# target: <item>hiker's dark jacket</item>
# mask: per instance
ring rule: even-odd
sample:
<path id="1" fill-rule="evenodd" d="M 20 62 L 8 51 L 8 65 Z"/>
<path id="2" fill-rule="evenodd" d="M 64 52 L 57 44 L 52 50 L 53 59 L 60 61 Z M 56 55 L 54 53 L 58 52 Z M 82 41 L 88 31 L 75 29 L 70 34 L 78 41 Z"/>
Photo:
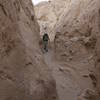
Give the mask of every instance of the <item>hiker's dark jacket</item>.
<path id="1" fill-rule="evenodd" d="M 48 34 L 44 34 L 43 37 L 43 41 L 48 41 L 49 39 L 49 38 Z"/>

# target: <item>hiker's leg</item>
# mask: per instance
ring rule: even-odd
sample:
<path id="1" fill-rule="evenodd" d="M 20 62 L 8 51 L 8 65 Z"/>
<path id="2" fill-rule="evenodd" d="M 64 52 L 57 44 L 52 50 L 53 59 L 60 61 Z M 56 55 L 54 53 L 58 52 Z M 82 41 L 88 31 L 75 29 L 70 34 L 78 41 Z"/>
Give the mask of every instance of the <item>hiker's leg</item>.
<path id="1" fill-rule="evenodd" d="M 46 52 L 46 44 L 45 40 L 43 44 L 44 45 L 44 49 Z"/>
<path id="2" fill-rule="evenodd" d="M 46 52 L 48 52 L 48 41 L 46 44 Z"/>
<path id="3" fill-rule="evenodd" d="M 44 49 L 47 53 L 48 49 L 48 41 L 44 41 Z"/>
<path id="4" fill-rule="evenodd" d="M 46 43 L 44 43 L 44 49 L 46 52 Z"/>

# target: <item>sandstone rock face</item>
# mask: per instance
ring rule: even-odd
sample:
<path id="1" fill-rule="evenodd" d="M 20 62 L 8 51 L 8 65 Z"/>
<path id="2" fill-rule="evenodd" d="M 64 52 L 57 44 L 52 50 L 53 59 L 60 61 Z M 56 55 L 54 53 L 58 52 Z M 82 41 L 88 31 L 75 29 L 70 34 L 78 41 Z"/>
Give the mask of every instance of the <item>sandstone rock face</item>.
<path id="1" fill-rule="evenodd" d="M 96 48 L 95 46 L 96 55 L 96 59 L 95 66 L 97 70 L 96 71 L 98 81 L 97 88 L 100 94 L 100 10 L 99 8 L 98 14 L 99 20 L 98 18 L 99 28 L 99 33 L 97 39 Z M 99 7 L 100 7 L 100 6 L 99 5 Z"/>
<path id="2" fill-rule="evenodd" d="M 80 1 L 82 0 L 73 0 L 69 2 L 71 3 L 70 4 L 64 12 L 60 18 L 60 19 L 57 24 L 55 30 L 54 30 L 57 35 L 56 36 L 57 39 L 54 40 L 57 41 L 56 44 L 56 46 L 57 44 L 56 49 L 60 52 L 56 54 L 64 53 L 64 51 L 68 53 L 68 51 L 66 51 L 66 48 L 72 45 L 76 46 L 72 43 L 74 40 L 74 43 L 76 44 L 75 42 L 79 41 L 83 42 L 81 43 L 77 42 L 81 45 L 80 47 L 77 48 L 73 47 L 77 50 L 71 51 L 73 52 L 77 52 L 75 53 L 79 52 L 79 49 L 82 45 L 84 49 L 83 43 L 86 47 L 90 48 L 94 48 L 95 46 L 96 40 L 98 36 L 99 32 L 98 21 L 99 8 L 98 3 L 100 1 L 96 0 L 92 0 L 94 1 L 90 0 L 86 1 L 87 0 Z M 71 42 L 71 43 L 66 42 L 69 41 Z M 61 40 L 60 42 L 59 44 L 59 40 Z M 81 50 L 80 53 L 82 53 Z M 61 48 L 58 47 L 60 46 Z M 78 44 L 77 46 L 79 46 Z"/>
<path id="3" fill-rule="evenodd" d="M 52 42 L 54 35 L 53 33 L 52 35 L 52 30 L 54 27 L 56 23 L 59 19 L 59 17 L 62 13 L 65 8 L 68 4 L 68 2 L 71 0 L 51 0 L 48 2 L 43 2 L 35 6 L 35 10 L 37 19 L 40 25 L 41 36 L 42 34 L 43 36 L 44 32 L 47 32 L 49 35 Z"/>
<path id="4" fill-rule="evenodd" d="M 37 23 L 35 18 L 33 6 L 31 0 L 0 0 L 0 100 L 56 100 L 56 92 L 55 83 L 51 75 L 50 76 L 50 71 L 47 66 L 44 62 L 41 52 L 38 45 L 39 35 L 39 27 Z"/>
<path id="5" fill-rule="evenodd" d="M 87 71 L 87 72 L 89 75 L 89 76 L 92 80 L 93 85 L 95 90 L 97 88 L 100 92 L 100 59 L 99 61 L 100 57 L 100 1 L 98 0 L 70 0 L 63 13 L 60 17 L 58 21 L 55 26 L 53 34 L 57 34 L 55 36 L 54 43 L 55 41 L 55 52 L 56 58 L 60 61 L 68 62 L 69 63 L 74 65 L 78 67 L 74 69 L 78 69 L 81 73 L 85 74 L 81 70 L 81 69 Z M 99 98 L 97 96 L 93 99 L 94 98 L 78 99 L 81 100 L 99 100 Z M 98 70 L 95 71 L 95 65 Z M 93 72 L 90 75 L 89 73 Z M 96 55 L 95 53 L 96 50 Z M 82 63 L 82 67 L 81 65 Z"/>

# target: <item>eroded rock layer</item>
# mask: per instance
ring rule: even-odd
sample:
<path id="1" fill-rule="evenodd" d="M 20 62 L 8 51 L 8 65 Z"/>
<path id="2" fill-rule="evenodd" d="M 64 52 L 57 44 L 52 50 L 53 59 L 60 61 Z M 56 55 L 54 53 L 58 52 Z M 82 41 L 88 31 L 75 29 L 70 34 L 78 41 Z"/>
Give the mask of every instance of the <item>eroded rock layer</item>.
<path id="1" fill-rule="evenodd" d="M 100 56 L 100 16 L 100 1 L 98 0 L 70 0 L 70 3 L 66 7 L 63 13 L 60 17 L 58 22 L 57 22 L 55 27 L 53 31 L 55 32 L 52 34 L 56 34 L 54 42 L 55 42 L 55 52 L 56 58 L 60 61 L 66 62 L 73 66 L 76 69 L 80 72 L 78 73 L 84 74 L 83 77 L 89 77 L 87 76 L 88 74 L 91 80 L 92 80 L 93 88 L 90 87 L 90 85 L 87 87 L 92 89 L 88 90 L 89 89 L 82 89 L 84 90 L 82 94 L 81 96 L 80 94 L 79 100 L 87 100 L 87 97 L 89 99 L 88 100 L 99 100 L 100 82 L 100 60 L 99 62 Z M 82 83 L 80 81 L 80 83 L 82 87 Z M 86 95 L 89 94 L 89 96 L 88 97 Z M 90 80 L 86 81 L 89 82 L 89 81 Z M 95 91 L 94 93 L 92 92 Z M 86 76 L 84 76 L 85 74 Z M 87 72 L 87 75 L 86 74 Z M 79 75 L 80 77 L 80 74 Z M 89 92 L 86 92 L 87 91 Z"/>
<path id="2" fill-rule="evenodd" d="M 0 100 L 56 100 L 56 88 L 55 83 L 51 75 L 50 71 L 44 61 L 40 50 L 38 45 L 39 37 L 39 27 L 36 21 L 33 6 L 31 0 L 0 0 Z"/>
<path id="3" fill-rule="evenodd" d="M 54 27 L 56 24 L 56 23 L 59 19 L 59 17 L 63 12 L 65 8 L 68 4 L 68 2 L 71 0 L 51 0 L 47 2 L 42 2 L 35 6 L 35 10 L 37 19 L 40 25 L 40 31 L 41 33 L 39 34 L 43 35 L 46 31 L 49 35 L 52 42 L 53 40 L 54 34 L 52 34 L 52 31 Z"/>

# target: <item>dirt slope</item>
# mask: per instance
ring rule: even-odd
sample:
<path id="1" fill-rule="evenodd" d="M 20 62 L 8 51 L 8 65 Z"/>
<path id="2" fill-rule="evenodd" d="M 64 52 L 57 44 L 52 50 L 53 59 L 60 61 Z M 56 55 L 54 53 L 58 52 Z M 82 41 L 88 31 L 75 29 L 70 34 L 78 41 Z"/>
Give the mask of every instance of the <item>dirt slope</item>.
<path id="1" fill-rule="evenodd" d="M 68 62 L 70 61 L 66 62 L 59 61 L 55 58 L 54 54 L 55 55 L 54 49 L 50 49 L 49 47 L 49 52 L 44 54 L 45 61 L 49 67 L 52 71 L 53 77 L 55 78 L 56 82 L 57 89 L 59 100 L 99 100 L 100 99 L 95 99 L 96 95 L 97 97 L 97 92 L 95 91 L 95 87 L 93 81 L 92 83 L 91 76 L 94 74 L 90 72 L 93 70 L 93 65 L 92 65 L 93 63 L 91 62 L 89 63 L 86 58 L 82 59 L 81 58 L 79 63 L 78 61 Z M 91 99 L 89 99 L 89 98 L 93 98 Z M 88 98 L 88 99 L 85 99 L 87 98 Z"/>

